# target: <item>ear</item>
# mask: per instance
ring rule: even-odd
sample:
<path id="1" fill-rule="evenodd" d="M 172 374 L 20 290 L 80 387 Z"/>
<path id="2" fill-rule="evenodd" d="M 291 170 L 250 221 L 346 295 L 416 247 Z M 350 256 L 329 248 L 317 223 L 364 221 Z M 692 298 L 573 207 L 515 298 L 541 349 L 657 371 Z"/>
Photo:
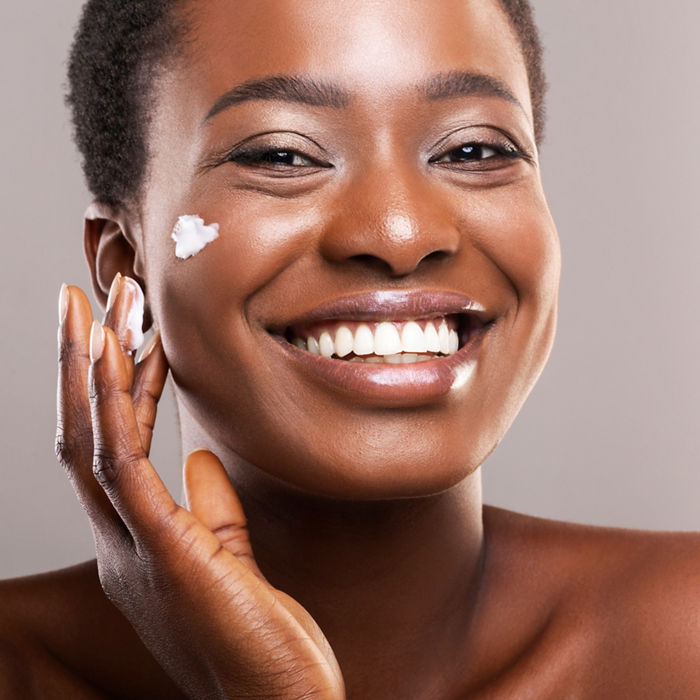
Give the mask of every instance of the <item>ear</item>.
<path id="1" fill-rule="evenodd" d="M 135 229 L 131 222 L 133 219 L 123 207 L 111 206 L 98 201 L 93 201 L 84 214 L 84 251 L 91 274 L 93 292 L 98 303 L 104 310 L 112 282 L 117 273 L 131 277 L 139 283 L 146 295 L 146 287 L 142 259 L 140 230 Z M 147 307 L 144 322 L 144 330 L 151 325 L 150 313 Z"/>

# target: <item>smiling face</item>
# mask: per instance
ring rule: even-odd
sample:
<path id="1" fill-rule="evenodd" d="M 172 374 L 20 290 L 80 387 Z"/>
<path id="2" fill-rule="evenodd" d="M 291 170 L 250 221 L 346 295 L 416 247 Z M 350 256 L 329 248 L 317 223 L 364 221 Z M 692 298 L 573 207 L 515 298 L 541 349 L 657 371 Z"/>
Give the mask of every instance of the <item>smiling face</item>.
<path id="1" fill-rule="evenodd" d="M 452 486 L 476 469 L 506 431 L 544 365 L 554 334 L 559 266 L 556 232 L 541 189 L 525 68 L 512 29 L 495 0 L 442 0 L 438 3 L 318 0 L 211 0 L 191 5 L 193 29 L 183 63 L 160 80 L 150 140 L 151 160 L 141 214 L 143 241 L 140 257 L 152 311 L 160 328 L 184 413 L 204 428 L 213 449 L 242 459 L 302 490 L 342 498 L 380 498 L 433 493 Z M 187 261 L 176 257 L 171 232 L 181 215 L 199 215 L 206 224 L 218 223 L 220 236 Z"/>

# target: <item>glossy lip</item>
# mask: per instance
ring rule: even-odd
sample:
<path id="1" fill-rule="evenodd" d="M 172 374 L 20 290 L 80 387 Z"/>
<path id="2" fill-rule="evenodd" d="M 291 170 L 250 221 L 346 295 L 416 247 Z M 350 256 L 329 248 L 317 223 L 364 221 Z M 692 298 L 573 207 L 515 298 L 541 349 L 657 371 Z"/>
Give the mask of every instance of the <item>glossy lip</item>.
<path id="1" fill-rule="evenodd" d="M 416 319 L 427 319 L 445 315 L 471 313 L 486 325 L 491 319 L 484 306 L 470 297 L 452 292 L 426 291 L 378 291 L 370 293 L 347 296 L 326 302 L 299 316 L 279 324 L 275 324 L 268 328 L 269 332 L 278 335 L 283 335 L 288 327 L 327 321 L 354 320 L 361 321 L 402 321 Z"/>
<path id="2" fill-rule="evenodd" d="M 493 324 L 494 319 L 481 304 L 464 295 L 431 291 L 423 292 L 380 292 L 343 297 L 320 305 L 307 313 L 268 331 L 267 336 L 283 354 L 282 361 L 290 362 L 303 373 L 361 401 L 377 405 L 410 407 L 438 400 L 455 388 L 462 385 L 474 369 L 484 337 Z M 356 363 L 314 355 L 291 344 L 284 337 L 285 330 L 291 326 L 323 321 L 352 320 L 376 321 L 421 319 L 461 313 L 474 314 L 484 324 L 456 354 L 424 362 L 401 365 Z"/>

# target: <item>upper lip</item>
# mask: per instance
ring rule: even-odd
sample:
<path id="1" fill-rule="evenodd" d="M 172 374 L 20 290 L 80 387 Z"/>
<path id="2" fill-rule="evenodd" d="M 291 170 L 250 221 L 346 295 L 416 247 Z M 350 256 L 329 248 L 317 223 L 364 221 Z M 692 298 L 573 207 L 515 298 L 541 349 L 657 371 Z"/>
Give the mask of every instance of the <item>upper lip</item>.
<path id="1" fill-rule="evenodd" d="M 455 314 L 472 314 L 484 324 L 492 320 L 485 307 L 477 301 L 463 294 L 452 292 L 432 290 L 415 290 L 413 291 L 377 291 L 345 296 L 324 302 L 310 310 L 281 324 L 275 324 L 267 328 L 273 333 L 283 335 L 288 328 L 328 320 L 387 321 L 398 321 L 424 319 Z"/>

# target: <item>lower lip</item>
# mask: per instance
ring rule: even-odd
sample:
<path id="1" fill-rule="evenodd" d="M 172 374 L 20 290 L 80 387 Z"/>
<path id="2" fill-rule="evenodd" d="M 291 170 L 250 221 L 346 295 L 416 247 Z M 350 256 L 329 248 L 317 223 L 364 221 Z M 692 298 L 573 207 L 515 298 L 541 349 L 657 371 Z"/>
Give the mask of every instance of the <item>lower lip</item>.
<path id="1" fill-rule="evenodd" d="M 408 406 L 428 403 L 446 396 L 452 391 L 462 387 L 469 379 L 477 360 L 482 340 L 487 328 L 478 331 L 456 354 L 432 360 L 402 365 L 388 364 L 363 364 L 319 356 L 294 346 L 281 336 L 269 335 L 278 345 L 289 359 L 307 373 L 358 399 L 386 405 Z"/>

